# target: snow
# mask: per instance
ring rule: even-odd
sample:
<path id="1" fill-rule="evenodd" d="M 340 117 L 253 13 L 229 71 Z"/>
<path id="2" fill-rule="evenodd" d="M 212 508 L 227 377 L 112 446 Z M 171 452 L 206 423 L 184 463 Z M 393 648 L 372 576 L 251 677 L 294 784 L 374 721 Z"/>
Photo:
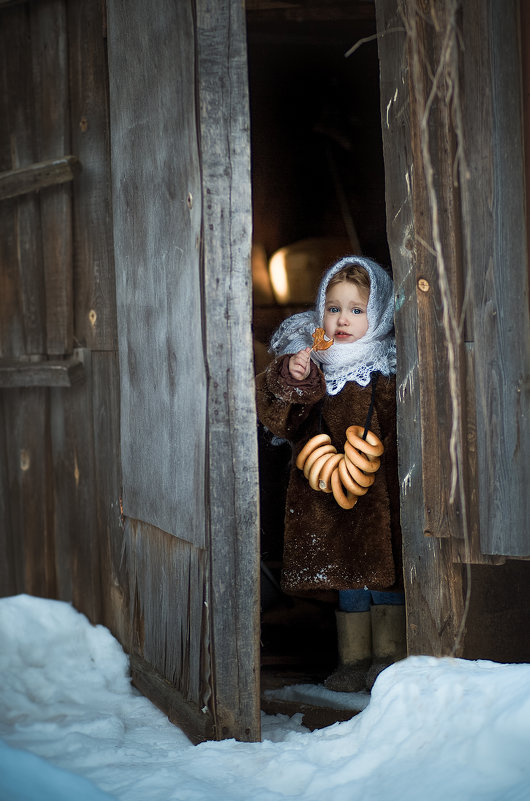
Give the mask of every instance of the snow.
<path id="1" fill-rule="evenodd" d="M 355 718 L 311 733 L 301 725 L 301 716 L 263 716 L 263 743 L 209 742 L 196 746 L 129 683 L 127 657 L 106 627 L 95 626 L 68 604 L 22 595 L 0 600 L 0 801 L 244 801 L 379 801 L 392 798 L 407 801 L 526 801 L 530 796 L 530 666 L 412 656 L 380 674 L 370 698 L 352 696 L 351 701 L 366 707 Z M 321 687 L 296 686 L 283 691 L 284 697 L 326 703 L 333 694 Z"/>
<path id="2" fill-rule="evenodd" d="M 340 710 L 352 710 L 357 711 L 365 709 L 370 701 L 370 695 L 366 692 L 352 693 L 329 691 L 323 685 L 299 684 L 272 690 L 264 691 L 264 697 L 278 700 L 293 701 Z"/>

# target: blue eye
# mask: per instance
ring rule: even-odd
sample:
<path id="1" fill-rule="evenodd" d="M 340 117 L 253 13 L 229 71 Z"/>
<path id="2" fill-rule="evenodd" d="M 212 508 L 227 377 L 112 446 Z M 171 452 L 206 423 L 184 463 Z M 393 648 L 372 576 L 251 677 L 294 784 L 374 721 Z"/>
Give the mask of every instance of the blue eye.
<path id="1" fill-rule="evenodd" d="M 333 313 L 337 313 L 341 310 L 339 308 L 335 306 L 331 306 L 330 308 L 329 306 L 328 312 Z"/>
<path id="2" fill-rule="evenodd" d="M 353 309 L 353 313 L 356 314 L 361 314 L 362 312 L 362 310 L 358 308 L 354 308 L 356 309 Z"/>

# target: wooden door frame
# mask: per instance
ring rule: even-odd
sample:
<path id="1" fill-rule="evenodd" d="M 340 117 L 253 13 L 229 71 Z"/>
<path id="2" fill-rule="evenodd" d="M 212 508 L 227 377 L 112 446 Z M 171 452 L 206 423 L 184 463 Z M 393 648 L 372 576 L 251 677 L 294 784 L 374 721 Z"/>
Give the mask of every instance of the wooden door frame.
<path id="1" fill-rule="evenodd" d="M 251 240 L 252 224 L 249 111 L 245 5 L 234 0 L 220 7 L 216 0 L 201 0 L 197 5 L 197 43 L 198 49 L 200 129 L 202 162 L 204 302 L 206 311 L 206 360 L 209 378 L 208 393 L 209 521 L 211 654 L 216 704 L 214 715 L 217 737 L 260 740 L 260 673 L 259 486 L 252 329 Z M 227 195 L 226 172 L 230 175 Z"/>

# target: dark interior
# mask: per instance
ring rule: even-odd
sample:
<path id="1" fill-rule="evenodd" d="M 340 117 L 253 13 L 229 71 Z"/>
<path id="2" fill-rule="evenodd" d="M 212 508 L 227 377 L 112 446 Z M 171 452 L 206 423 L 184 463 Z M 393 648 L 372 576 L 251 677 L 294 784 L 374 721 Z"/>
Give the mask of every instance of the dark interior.
<path id="1" fill-rule="evenodd" d="M 253 223 L 254 326 L 256 372 L 264 368 L 268 360 L 267 345 L 273 330 L 284 317 L 308 307 L 322 271 L 340 257 L 355 251 L 389 265 L 385 225 L 384 177 L 379 100 L 379 71 L 376 40 L 363 43 L 349 58 L 344 55 L 357 41 L 375 34 L 373 3 L 347 3 L 345 7 L 309 3 L 287 4 L 247 4 L 247 15 L 252 157 Z M 259 426 L 260 492 L 261 497 L 262 685 L 267 686 L 295 681 L 321 681 L 336 665 L 335 599 L 288 597 L 282 594 L 279 585 L 281 568 L 285 488 L 290 456 L 290 445 L 272 445 L 270 436 Z M 309 248 L 311 265 L 306 274 L 304 291 L 279 302 L 269 282 L 267 267 L 274 252 L 301 242 Z"/>
<path id="2" fill-rule="evenodd" d="M 362 0 L 279 2 L 273 0 L 247 0 L 247 19 L 252 150 L 254 330 L 256 372 L 263 370 L 270 358 L 266 347 L 273 330 L 284 317 L 308 307 L 308 300 L 314 296 L 320 273 L 332 262 L 349 252 L 357 241 L 358 251 L 390 267 L 385 221 L 385 197 L 379 89 L 379 69 L 373 3 Z M 286 597 L 278 586 L 281 570 L 285 487 L 290 455 L 289 445 L 276 446 L 259 426 L 259 453 L 261 508 L 262 609 L 261 628 L 262 660 L 262 688 L 300 681 L 321 681 L 336 665 L 335 603 L 314 598 Z M 503 662 L 528 661 L 530 653 L 530 613 L 527 588 L 530 562 L 509 560 L 503 565 L 472 565 L 466 575 L 472 581 L 463 657 L 470 659 L 491 659 Z M 271 286 L 267 266 L 275 251 L 303 242 L 309 262 L 305 275 L 307 285 L 279 303 Z M 357 49 L 348 57 L 344 54 L 358 43 Z"/>

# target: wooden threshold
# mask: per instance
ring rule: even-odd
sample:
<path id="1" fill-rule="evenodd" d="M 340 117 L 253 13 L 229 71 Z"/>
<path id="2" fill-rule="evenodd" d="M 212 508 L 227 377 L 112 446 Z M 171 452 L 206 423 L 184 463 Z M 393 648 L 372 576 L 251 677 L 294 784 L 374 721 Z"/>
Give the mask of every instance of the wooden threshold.
<path id="1" fill-rule="evenodd" d="M 312 731 L 326 727 L 338 722 L 343 722 L 349 720 L 358 714 L 362 710 L 342 709 L 338 709 L 293 701 L 287 701 L 261 697 L 261 710 L 268 715 L 284 714 L 290 717 L 298 713 L 302 713 L 302 725 Z"/>
<path id="2" fill-rule="evenodd" d="M 363 710 L 340 706 L 341 693 L 336 693 L 337 699 L 334 704 L 325 705 L 324 699 L 318 703 L 313 703 L 309 700 L 288 700 L 278 697 L 274 698 L 274 691 L 281 691 L 287 686 L 314 685 L 322 685 L 331 669 L 322 667 L 307 671 L 298 669 L 294 666 L 284 662 L 283 666 L 262 665 L 261 676 L 261 711 L 268 715 L 282 714 L 291 717 L 296 714 L 302 714 L 302 724 L 311 731 L 329 726 L 335 723 L 349 720 Z"/>

